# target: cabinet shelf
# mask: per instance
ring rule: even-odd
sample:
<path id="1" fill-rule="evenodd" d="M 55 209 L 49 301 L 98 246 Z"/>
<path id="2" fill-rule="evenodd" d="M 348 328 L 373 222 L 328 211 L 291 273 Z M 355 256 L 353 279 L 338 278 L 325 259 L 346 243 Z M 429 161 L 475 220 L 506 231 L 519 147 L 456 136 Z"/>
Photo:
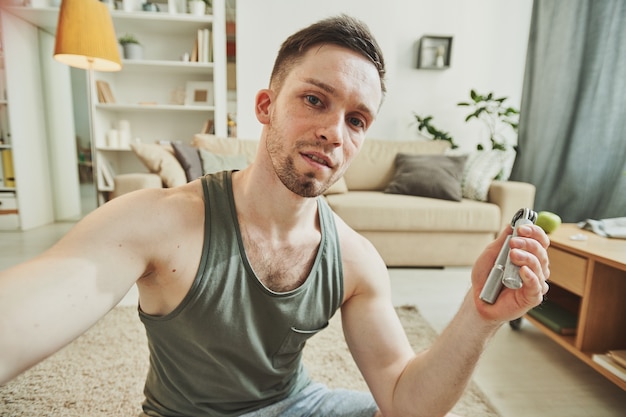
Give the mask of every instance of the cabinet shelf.
<path id="1" fill-rule="evenodd" d="M 176 35 L 188 33 L 191 30 L 195 30 L 204 28 L 212 24 L 214 19 L 212 15 L 206 15 L 200 16 L 188 14 L 172 14 L 164 12 L 144 12 L 140 11 L 134 12 L 112 11 L 111 15 L 114 21 L 116 31 L 128 31 L 149 33 L 151 32 L 168 35 Z M 168 23 L 165 25 L 155 25 L 155 23 L 162 23 Z"/>
<path id="2" fill-rule="evenodd" d="M 605 353 L 605 351 L 590 352 L 586 351 L 582 351 L 576 347 L 576 336 L 565 336 L 559 335 L 537 320 L 529 316 L 525 316 L 526 319 L 548 336 L 559 345 L 564 348 L 583 362 L 590 366 L 605 377 L 624 390 L 626 390 L 626 381 L 622 380 L 596 363 L 592 358 L 594 353 Z"/>
<path id="3" fill-rule="evenodd" d="M 101 151 L 116 152 L 124 152 L 131 151 L 133 150 L 129 147 L 113 147 L 103 146 L 99 146 L 98 145 L 97 150 Z"/>
<path id="4" fill-rule="evenodd" d="M 134 72 L 149 71 L 152 73 L 159 72 L 167 72 L 176 71 L 177 74 L 194 74 L 211 75 L 214 67 L 212 62 L 205 63 L 197 62 L 192 62 L 165 60 L 128 60 L 124 59 L 122 62 L 124 71 L 128 73 Z"/>
<path id="5" fill-rule="evenodd" d="M 214 111 L 214 106 L 194 106 L 170 104 L 106 104 L 100 103 L 95 106 L 100 110 L 106 110 L 116 112 L 154 112 L 161 111 L 200 112 L 209 112 Z"/>
<path id="6" fill-rule="evenodd" d="M 54 35 L 56 31 L 56 27 L 58 23 L 58 18 L 59 8 L 45 7 L 39 8 L 19 6 L 6 6 L 4 9 L 14 15 L 49 33 Z"/>
<path id="7" fill-rule="evenodd" d="M 159 34 L 170 35 L 181 34 L 186 33 L 190 30 L 197 30 L 213 23 L 213 15 L 208 15 L 200 16 L 188 14 L 172 14 L 164 12 L 146 12 L 140 11 L 134 12 L 114 11 L 110 13 L 115 25 L 116 31 L 151 32 L 158 32 Z M 42 29 L 52 34 L 56 33 L 59 9 L 54 7 L 40 7 L 6 6 L 5 10 Z M 168 24 L 164 25 L 154 25 L 162 22 Z"/>
<path id="8" fill-rule="evenodd" d="M 626 326 L 626 305 L 622 301 L 626 294 L 626 243 L 619 239 L 604 238 L 581 229 L 576 224 L 564 224 L 550 235 L 551 244 L 548 250 L 551 261 L 550 289 L 548 296 L 551 301 L 572 312 L 577 312 L 579 319 L 576 336 L 559 335 L 535 319 L 527 315 L 525 317 L 553 340 L 621 388 L 626 390 L 626 383 L 593 361 L 593 353 L 605 353 L 610 349 L 626 349 L 626 335 L 623 330 Z M 583 242 L 571 240 L 570 236 L 583 233 L 586 238 Z"/>

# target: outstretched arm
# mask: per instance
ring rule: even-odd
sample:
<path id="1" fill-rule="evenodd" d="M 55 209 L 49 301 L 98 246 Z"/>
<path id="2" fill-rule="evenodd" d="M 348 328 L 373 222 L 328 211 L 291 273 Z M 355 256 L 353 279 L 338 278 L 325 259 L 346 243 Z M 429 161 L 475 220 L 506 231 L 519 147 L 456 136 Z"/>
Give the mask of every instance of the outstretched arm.
<path id="1" fill-rule="evenodd" d="M 127 198 L 111 201 L 89 215 L 80 222 L 52 247 L 36 258 L 0 272 L 0 384 L 4 383 L 69 343 L 85 331 L 117 304 L 147 267 L 146 247 L 140 243 L 146 239 L 146 233 L 139 230 L 139 225 L 146 222 L 146 207 L 140 198 Z"/>
<path id="2" fill-rule="evenodd" d="M 505 289 L 493 305 L 486 304 L 478 298 L 481 289 L 510 228 L 491 244 L 487 248 L 476 262 L 472 271 L 472 288 L 465 298 L 459 311 L 448 326 L 428 350 L 417 354 L 413 353 L 391 304 L 388 283 L 380 279 L 386 272 L 386 268 L 378 262 L 366 261 L 368 266 L 355 269 L 355 265 L 347 265 L 347 271 L 360 271 L 366 274 L 342 308 L 342 314 L 346 338 L 357 363 L 370 387 L 384 416 L 444 416 L 460 398 L 487 343 L 501 324 L 521 316 L 529 309 L 539 304 L 548 287 L 545 281 L 549 274 L 546 248 L 549 242 L 544 232 L 538 226 L 525 226 L 518 230 L 520 237 L 511 239 L 511 257 L 513 262 L 521 267 L 520 273 L 525 286 L 518 290 Z M 379 274 L 377 278 L 372 277 L 373 272 Z"/>

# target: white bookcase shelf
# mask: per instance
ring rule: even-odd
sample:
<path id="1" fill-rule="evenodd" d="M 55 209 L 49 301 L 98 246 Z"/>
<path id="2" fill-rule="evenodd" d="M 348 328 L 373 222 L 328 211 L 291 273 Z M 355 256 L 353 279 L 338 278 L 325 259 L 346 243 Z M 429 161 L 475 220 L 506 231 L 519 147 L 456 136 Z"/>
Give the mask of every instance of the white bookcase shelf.
<path id="1" fill-rule="evenodd" d="M 92 153 L 99 171 L 98 161 L 103 160 L 115 173 L 146 171 L 132 152 L 119 152 L 117 147 L 111 148 L 107 142 L 107 132 L 119 128 L 120 122 L 130 126 L 131 132 L 130 142 L 153 143 L 167 141 L 190 141 L 194 134 L 200 132 L 210 119 L 216 135 L 227 136 L 227 99 L 226 17 L 224 0 L 212 0 L 212 15 L 171 14 L 167 12 L 128 12 L 113 10 L 111 14 L 117 38 L 127 34 L 133 34 L 143 46 L 143 60 L 122 59 L 122 71 L 110 73 L 95 72 L 87 91 L 91 95 Z M 14 15 L 51 34 L 55 34 L 59 9 L 50 7 L 40 8 L 9 6 L 7 10 Z M 211 82 L 213 89 L 213 100 L 201 105 L 188 105 L 184 97 L 188 83 Z M 184 56 L 192 57 L 199 31 L 206 29 L 211 32 L 209 46 L 212 59 L 208 62 L 196 62 L 184 60 Z M 109 86 L 115 102 L 103 103 L 98 100 L 96 81 L 105 81 Z M 112 185 L 98 182 L 99 202 L 105 202 Z"/>
<path id="2" fill-rule="evenodd" d="M 168 112 L 195 112 L 206 113 L 214 110 L 215 106 L 200 106 L 169 104 L 104 104 L 100 103 L 95 106 L 99 110 L 121 113 L 124 112 L 157 112 L 161 111 Z"/>
<path id="3" fill-rule="evenodd" d="M 128 73 L 135 72 L 141 72 L 150 71 L 155 73 L 160 72 L 170 73 L 173 71 L 183 74 L 193 74 L 212 75 L 214 64 L 211 62 L 204 63 L 196 62 L 188 62 L 168 60 L 129 60 L 123 59 L 122 62 L 124 71 Z"/>

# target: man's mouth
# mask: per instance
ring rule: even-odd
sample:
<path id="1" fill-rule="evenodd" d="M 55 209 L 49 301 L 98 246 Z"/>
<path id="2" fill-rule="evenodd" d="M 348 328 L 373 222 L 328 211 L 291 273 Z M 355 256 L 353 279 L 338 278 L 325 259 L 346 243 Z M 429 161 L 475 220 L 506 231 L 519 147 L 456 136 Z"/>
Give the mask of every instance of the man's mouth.
<path id="1" fill-rule="evenodd" d="M 328 161 L 315 155 L 311 154 L 303 154 L 307 157 L 317 163 L 330 167 L 330 165 Z"/>

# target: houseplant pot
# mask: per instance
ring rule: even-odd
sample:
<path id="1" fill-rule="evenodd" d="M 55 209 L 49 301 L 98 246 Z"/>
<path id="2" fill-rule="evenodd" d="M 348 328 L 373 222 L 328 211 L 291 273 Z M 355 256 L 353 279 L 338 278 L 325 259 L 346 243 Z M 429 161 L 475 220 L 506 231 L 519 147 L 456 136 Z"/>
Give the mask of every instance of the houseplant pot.
<path id="1" fill-rule="evenodd" d="M 119 41 L 120 45 L 121 43 L 124 59 L 135 60 L 141 60 L 143 57 L 143 48 L 139 41 L 131 34 L 127 34 L 120 38 Z"/>

